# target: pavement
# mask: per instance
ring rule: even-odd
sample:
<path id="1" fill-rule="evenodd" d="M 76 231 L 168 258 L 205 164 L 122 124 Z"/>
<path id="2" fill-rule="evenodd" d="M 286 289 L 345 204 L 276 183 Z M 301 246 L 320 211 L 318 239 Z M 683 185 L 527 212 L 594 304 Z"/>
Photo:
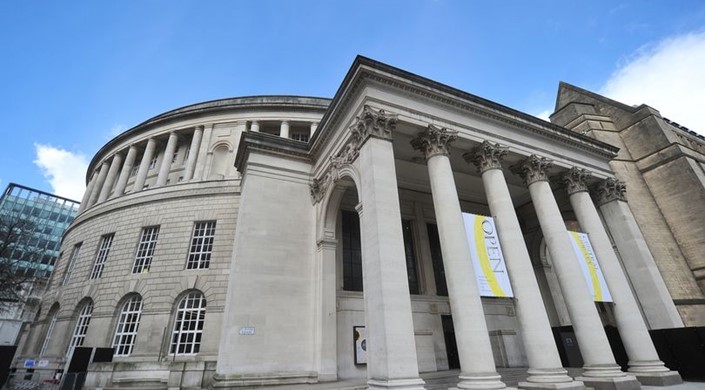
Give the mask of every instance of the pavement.
<path id="1" fill-rule="evenodd" d="M 339 381 L 335 382 L 311 384 L 280 386 L 266 386 L 256 387 L 256 389 L 263 390 L 280 390 L 284 389 L 291 390 L 362 390 L 367 388 L 365 380 L 357 380 Z M 420 374 L 426 383 L 426 390 L 447 390 L 456 386 L 459 370 L 450 370 Z M 520 381 L 524 381 L 527 375 L 526 368 L 499 368 L 498 372 L 502 377 L 503 382 L 510 387 L 516 387 Z M 685 382 L 681 384 L 666 387 L 652 386 L 642 386 L 642 390 L 705 390 L 705 382 Z M 569 375 L 573 377 L 581 375 L 582 369 L 568 368 Z"/>

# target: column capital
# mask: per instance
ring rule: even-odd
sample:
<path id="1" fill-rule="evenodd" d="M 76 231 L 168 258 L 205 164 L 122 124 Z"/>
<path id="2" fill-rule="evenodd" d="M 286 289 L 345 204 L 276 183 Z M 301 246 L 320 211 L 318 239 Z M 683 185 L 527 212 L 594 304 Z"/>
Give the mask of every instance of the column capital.
<path id="1" fill-rule="evenodd" d="M 520 176 L 524 181 L 527 186 L 539 181 L 548 181 L 546 170 L 552 166 L 552 160 L 533 154 L 510 168 L 513 173 Z"/>
<path id="2" fill-rule="evenodd" d="M 591 172 L 585 169 L 580 168 L 576 167 L 571 167 L 567 172 L 563 173 L 560 177 L 560 182 L 566 186 L 566 189 L 569 196 L 575 193 L 580 192 L 587 192 L 588 188 L 587 179 L 591 176 Z"/>
<path id="3" fill-rule="evenodd" d="M 596 201 L 599 206 L 615 200 L 627 201 L 625 196 L 626 188 L 626 184 L 623 182 L 615 178 L 608 178 L 593 185 L 591 189 Z"/>
<path id="4" fill-rule="evenodd" d="M 448 146 L 452 142 L 457 138 L 457 131 L 449 130 L 445 128 L 440 128 L 429 124 L 426 130 L 418 133 L 417 137 L 412 140 L 411 144 L 414 149 L 422 152 L 427 160 L 432 157 L 438 155 L 448 156 L 450 154 Z"/>
<path id="5" fill-rule="evenodd" d="M 198 125 L 194 127 L 195 130 L 199 130 L 202 131 L 206 128 L 205 127 L 204 125 Z"/>
<path id="6" fill-rule="evenodd" d="M 391 140 L 392 138 L 392 131 L 396 130 L 397 115 L 388 113 L 381 109 L 376 110 L 365 104 L 362 114 L 356 117 L 355 122 L 350 129 L 359 148 L 370 137 L 374 137 Z"/>
<path id="7" fill-rule="evenodd" d="M 471 151 L 463 155 L 464 159 L 469 163 L 474 164 L 477 168 L 478 173 L 483 173 L 488 170 L 493 169 L 501 169 L 502 160 L 508 151 L 508 147 L 502 146 L 498 143 L 494 144 L 488 141 L 484 141 L 481 145 L 472 149 Z"/>

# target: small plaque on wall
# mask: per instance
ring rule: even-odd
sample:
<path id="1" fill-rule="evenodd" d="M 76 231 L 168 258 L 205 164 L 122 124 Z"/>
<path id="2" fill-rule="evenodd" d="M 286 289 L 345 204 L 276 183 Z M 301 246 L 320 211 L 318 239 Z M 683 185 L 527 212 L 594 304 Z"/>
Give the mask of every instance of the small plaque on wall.
<path id="1" fill-rule="evenodd" d="M 354 361 L 356 365 L 367 365 L 367 349 L 366 330 L 364 326 L 353 326 L 354 352 Z"/>

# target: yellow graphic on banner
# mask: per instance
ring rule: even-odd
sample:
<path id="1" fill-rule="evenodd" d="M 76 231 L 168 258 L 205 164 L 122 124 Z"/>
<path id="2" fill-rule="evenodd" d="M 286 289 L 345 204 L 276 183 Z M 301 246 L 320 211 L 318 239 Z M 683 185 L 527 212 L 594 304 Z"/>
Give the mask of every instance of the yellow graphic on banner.
<path id="1" fill-rule="evenodd" d="M 597 271 L 594 264 L 593 260 L 583 242 L 581 238 L 577 232 L 570 231 L 571 236 L 572 235 L 575 242 L 578 246 L 583 257 L 588 267 L 595 295 L 595 301 L 603 301 L 603 296 Z"/>
<path id="2" fill-rule="evenodd" d="M 482 225 L 486 217 L 479 215 L 475 215 L 475 243 L 482 271 L 493 294 L 497 297 L 506 297 L 505 293 L 501 287 L 498 281 L 490 263 L 489 257 L 485 243 L 485 237 Z"/>

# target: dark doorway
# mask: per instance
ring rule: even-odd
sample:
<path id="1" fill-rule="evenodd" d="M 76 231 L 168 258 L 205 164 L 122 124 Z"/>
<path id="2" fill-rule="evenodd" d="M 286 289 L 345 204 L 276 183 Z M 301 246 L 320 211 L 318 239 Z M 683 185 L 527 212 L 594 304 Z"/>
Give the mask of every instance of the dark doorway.
<path id="1" fill-rule="evenodd" d="M 452 318 L 452 316 L 448 315 L 443 315 L 441 316 L 447 355 L 449 369 L 460 369 L 460 364 Z"/>

